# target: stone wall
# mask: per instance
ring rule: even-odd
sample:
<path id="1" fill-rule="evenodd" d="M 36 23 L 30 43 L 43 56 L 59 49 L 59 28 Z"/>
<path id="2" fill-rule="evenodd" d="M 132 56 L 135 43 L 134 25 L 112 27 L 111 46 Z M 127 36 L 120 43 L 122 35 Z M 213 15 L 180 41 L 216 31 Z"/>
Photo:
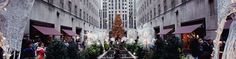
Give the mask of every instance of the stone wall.
<path id="1" fill-rule="evenodd" d="M 143 9 L 141 8 L 144 3 L 149 1 L 145 0 L 145 1 L 141 1 L 140 5 L 136 8 L 138 8 L 138 13 L 140 13 L 141 14 L 137 15 L 138 24 L 142 24 L 139 26 L 141 26 L 146 23 L 151 23 L 152 25 L 152 27 L 156 27 L 160 26 L 160 31 L 162 31 L 164 26 L 167 26 L 175 24 L 175 28 L 179 28 L 181 23 L 187 22 L 200 19 L 205 18 L 206 25 L 206 29 L 207 35 L 206 33 L 207 38 L 212 39 L 214 39 L 215 36 L 213 32 L 216 30 L 217 26 L 214 25 L 217 25 L 217 15 L 215 9 L 216 11 L 216 1 L 214 0 L 213 5 L 214 3 L 214 9 L 210 9 L 210 7 L 209 0 L 190 0 L 186 2 L 182 2 L 179 0 L 175 0 L 175 6 L 171 6 L 173 5 L 169 2 L 173 2 L 171 0 L 167 0 L 167 9 L 168 10 L 164 11 L 164 5 L 163 1 L 165 0 L 152 1 L 155 2 L 148 5 L 148 6 Z M 160 5 L 160 12 L 158 11 L 159 9 L 158 5 Z M 210 12 L 214 12 L 212 16 Z M 154 15 L 154 12 L 155 11 L 157 15 Z M 176 14 L 178 11 L 178 16 L 176 16 Z M 143 19 L 142 18 L 142 17 L 148 17 Z M 153 13 L 150 13 L 151 10 Z M 156 10 L 153 9 L 156 8 Z M 152 17 L 152 18 L 150 17 L 151 15 Z M 143 20 L 145 21 L 140 21 Z"/>

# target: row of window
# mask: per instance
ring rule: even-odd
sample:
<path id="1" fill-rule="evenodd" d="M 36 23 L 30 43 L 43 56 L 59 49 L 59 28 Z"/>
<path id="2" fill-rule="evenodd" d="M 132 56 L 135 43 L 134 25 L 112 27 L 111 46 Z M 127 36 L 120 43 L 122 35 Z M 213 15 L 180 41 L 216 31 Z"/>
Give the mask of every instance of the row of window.
<path id="1" fill-rule="evenodd" d="M 139 22 L 144 23 L 151 21 L 154 17 L 160 15 L 161 13 L 161 7 L 160 3 L 156 5 L 158 5 L 159 6 L 152 8 L 154 9 L 150 9 L 150 12 L 147 12 L 144 17 L 143 15 L 139 20 Z M 177 0 L 176 2 L 176 0 L 172 0 L 170 1 L 171 3 L 170 7 L 168 7 L 167 6 L 167 0 L 163 0 L 163 12 L 167 11 L 168 9 L 169 8 L 174 8 L 176 5 Z M 141 14 L 142 12 L 145 13 L 145 12 L 142 11 L 148 10 L 145 8 L 148 7 L 149 3 L 148 5 L 147 0 L 141 7 L 141 9 L 139 11 Z M 181 3 L 185 3 L 191 0 L 181 0 Z M 161 19 L 164 20 L 164 18 Z M 151 1 L 153 0 L 148 0 Z"/>
<path id="2" fill-rule="evenodd" d="M 127 2 L 127 0 L 122 0 L 122 3 L 123 2 Z M 113 2 L 113 0 L 109 0 L 109 2 Z M 117 0 L 120 2 L 121 0 Z M 116 2 L 118 1 L 116 0 L 115 0 Z M 106 1 L 107 0 L 105 0 L 105 1 Z"/>
<path id="3" fill-rule="evenodd" d="M 121 0 L 123 1 L 119 0 L 114 0 L 116 1 L 112 0 L 110 0 L 106 1 L 108 0 L 103 0 L 103 19 L 104 17 L 103 22 L 104 23 L 100 24 L 100 25 L 104 26 L 101 28 L 108 29 L 106 28 L 111 29 L 114 19 L 115 18 L 113 14 L 116 13 L 126 13 L 129 11 L 107 11 L 110 10 L 116 10 L 121 9 L 126 10 L 126 9 L 130 11 L 130 12 L 133 11 L 133 4 L 132 6 L 133 1 L 131 0 L 128 2 L 126 0 Z M 133 21 L 128 20 L 128 15 L 127 14 L 123 14 L 121 18 L 123 21 L 123 26 L 126 28 L 131 27 L 129 28 L 133 27 L 132 28 L 136 26 L 135 24 L 134 26 L 134 23 L 137 24 L 132 20 Z M 104 21 L 108 19 L 110 21 Z M 129 21 L 129 27 L 128 25 L 128 21 Z M 128 3 L 128 6 L 127 4 Z"/>
<path id="4" fill-rule="evenodd" d="M 122 5 L 118 2 L 115 3 L 111 2 L 112 3 L 108 4 L 109 5 L 109 9 L 122 9 L 120 8 L 124 9 L 128 9 L 126 6 L 127 4 L 123 2 Z M 103 2 L 103 9 L 106 8 L 107 8 L 107 3 L 108 2 Z M 129 8 L 133 8 L 132 4 L 129 4 Z M 128 2 L 131 3 L 133 2 Z M 114 5 L 114 6 L 113 7 L 113 5 Z"/>
<path id="5" fill-rule="evenodd" d="M 67 11 L 74 14 L 82 18 L 82 19 L 86 19 L 84 20 L 90 22 L 93 24 L 99 23 L 94 19 L 96 18 L 89 16 L 91 15 L 87 15 L 89 14 L 81 9 L 81 7 L 79 10 L 77 4 L 75 4 L 73 5 L 71 0 L 65 0 L 67 1 L 63 0 L 60 0 L 59 3 L 60 8 L 65 9 L 67 8 L 64 8 L 65 4 L 66 1 L 67 3 L 66 2 L 68 9 L 66 10 L 69 10 Z M 79 1 L 84 3 L 84 5 L 88 6 L 88 10 L 89 10 L 94 14 L 98 16 L 99 16 L 98 13 L 98 12 L 95 8 L 95 6 L 92 6 L 91 2 L 88 2 L 88 0 L 81 0 Z M 54 5 L 54 1 L 57 1 L 55 0 L 47 0 L 47 2 L 53 5 Z"/>
<path id="6" fill-rule="evenodd" d="M 167 9 L 172 7 L 173 9 L 176 5 L 177 0 L 170 0 L 171 4 L 170 2 L 171 6 L 169 7 L 168 8 L 167 1 L 168 0 L 164 0 L 162 1 L 163 5 L 163 11 L 167 11 Z M 144 1 L 144 2 L 141 6 L 139 10 L 139 12 L 141 12 L 145 11 L 148 6 L 149 8 L 149 6 L 152 2 L 152 0 L 146 0 L 148 1 Z M 157 6 L 159 7 L 156 7 L 160 10 L 158 11 L 161 11 L 161 5 L 160 4 L 162 3 L 158 3 Z M 189 1 L 190 0 L 182 0 L 182 3 Z M 153 2 L 154 2 L 154 1 L 153 0 Z"/>
<path id="7" fill-rule="evenodd" d="M 121 11 L 120 11 L 109 11 L 109 13 L 115 13 L 113 12 L 118 13 L 116 12 L 121 13 Z M 127 13 L 127 11 L 122 11 L 122 13 Z"/>
<path id="8" fill-rule="evenodd" d="M 152 10 L 151 8 L 149 13 L 148 11 L 147 14 L 139 19 L 141 22 L 146 23 L 144 22 L 149 22 L 150 20 L 156 16 L 160 15 L 161 13 L 161 4 L 159 3 L 158 2 L 157 6 L 155 6 Z M 152 2 L 152 0 L 148 0 L 143 3 L 145 4 L 142 4 L 139 11 L 138 12 L 142 14 L 143 13 L 145 12 L 143 11 L 148 10 L 145 8 L 149 7 L 149 6 Z M 163 1 L 163 11 L 167 11 L 168 7 L 167 9 L 167 0 L 163 0 L 162 3 Z M 171 5 L 173 9 L 176 5 L 176 0 L 171 0 Z M 186 2 L 187 1 L 189 0 L 182 0 L 183 2 L 182 3 Z"/>

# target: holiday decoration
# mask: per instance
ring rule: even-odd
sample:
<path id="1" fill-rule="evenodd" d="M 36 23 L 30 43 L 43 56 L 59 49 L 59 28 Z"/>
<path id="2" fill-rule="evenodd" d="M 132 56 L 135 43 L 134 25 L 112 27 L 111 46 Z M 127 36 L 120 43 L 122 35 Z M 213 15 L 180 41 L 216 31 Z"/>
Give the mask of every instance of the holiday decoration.
<path id="1" fill-rule="evenodd" d="M 112 31 L 112 37 L 115 38 L 116 41 L 121 41 L 121 39 L 124 35 L 124 29 L 122 23 L 122 21 L 119 13 L 118 15 L 116 15 L 115 19 L 115 23 L 113 24 Z"/>
<path id="2" fill-rule="evenodd" d="M 218 7 L 217 11 L 218 15 L 217 13 L 218 17 L 217 16 L 218 20 L 218 24 L 217 25 L 218 27 L 216 31 L 216 37 L 214 41 L 214 51 L 213 55 L 214 53 L 213 59 L 220 59 L 219 55 L 220 45 L 221 44 L 220 39 L 221 35 L 223 31 L 224 25 L 226 21 L 226 18 L 229 16 L 233 18 L 233 22 L 231 24 L 229 31 L 229 35 L 226 42 L 223 54 L 222 59 L 235 59 L 235 53 L 232 52 L 235 52 L 235 45 L 234 47 L 235 39 L 235 35 L 234 37 L 235 33 L 234 35 L 235 31 L 235 26 L 236 28 L 235 24 L 236 24 L 234 20 L 235 18 L 236 9 L 235 11 L 236 1 L 234 0 L 217 0 L 217 7 Z"/>

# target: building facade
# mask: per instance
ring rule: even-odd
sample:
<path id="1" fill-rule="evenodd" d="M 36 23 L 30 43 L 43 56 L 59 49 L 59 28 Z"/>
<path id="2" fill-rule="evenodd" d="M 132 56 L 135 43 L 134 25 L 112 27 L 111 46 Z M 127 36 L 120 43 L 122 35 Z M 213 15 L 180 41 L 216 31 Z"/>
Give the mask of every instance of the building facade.
<path id="1" fill-rule="evenodd" d="M 178 30 L 178 28 L 179 28 L 190 25 L 199 24 L 197 23 L 202 24 L 202 26 L 204 29 L 205 33 L 204 37 L 214 39 L 215 35 L 214 31 L 215 31 L 217 27 L 216 25 L 217 23 L 216 0 L 137 0 L 137 6 L 136 4 L 137 12 L 137 16 L 136 14 L 138 26 L 141 27 L 145 24 L 148 23 L 155 29 L 156 33 L 164 31 L 165 29 L 172 28 L 174 29 L 174 31 Z"/>
<path id="2" fill-rule="evenodd" d="M 35 2 L 31 11 L 30 12 L 29 16 L 30 22 L 29 20 L 25 30 L 25 34 L 30 34 L 30 36 L 33 31 L 34 33 L 34 28 L 32 27 L 37 26 L 48 27 L 53 28 L 60 32 L 64 29 L 70 30 L 74 32 L 83 38 L 86 31 L 87 32 L 91 32 L 95 29 L 98 29 L 99 27 L 99 15 L 100 1 L 98 0 L 35 0 Z"/>
<path id="3" fill-rule="evenodd" d="M 113 22 L 114 24 L 115 16 L 116 14 L 120 14 L 121 16 L 121 20 L 122 18 L 123 25 L 125 29 L 133 29 L 137 26 L 135 25 L 136 23 L 136 19 L 135 21 L 134 17 L 135 19 L 134 14 L 135 9 L 134 11 L 135 5 L 134 7 L 135 3 L 134 3 L 135 1 L 133 0 L 103 0 L 102 3 L 102 21 L 103 19 L 102 24 L 103 25 L 102 28 L 105 29 L 111 29 L 112 27 Z"/>

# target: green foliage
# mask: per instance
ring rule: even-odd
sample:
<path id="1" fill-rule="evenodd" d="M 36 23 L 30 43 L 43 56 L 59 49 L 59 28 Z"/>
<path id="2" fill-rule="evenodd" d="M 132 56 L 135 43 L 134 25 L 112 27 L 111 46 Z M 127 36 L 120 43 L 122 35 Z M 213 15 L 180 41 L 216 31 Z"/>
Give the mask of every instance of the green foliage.
<path id="1" fill-rule="evenodd" d="M 137 51 L 140 46 L 136 44 L 126 44 L 126 46 L 127 50 L 131 52 L 132 53 L 138 52 Z"/>
<path id="2" fill-rule="evenodd" d="M 106 51 L 110 48 L 108 42 L 104 41 L 104 47 Z"/>
<path id="3" fill-rule="evenodd" d="M 67 54 L 67 50 L 66 45 L 62 42 L 57 40 L 53 40 L 49 45 L 46 50 L 46 59 L 66 59 Z"/>
<path id="4" fill-rule="evenodd" d="M 87 48 L 86 49 L 85 54 L 86 52 L 86 59 L 95 59 L 102 53 L 99 53 L 103 50 L 101 49 L 102 47 L 96 44 L 93 44 Z"/>
<path id="5" fill-rule="evenodd" d="M 67 49 L 69 59 L 78 59 L 79 57 L 78 58 L 79 53 L 78 44 L 77 46 L 76 42 L 72 42 L 74 41 L 70 42 L 68 48 L 67 46 L 68 51 Z"/>
<path id="6" fill-rule="evenodd" d="M 81 51 L 79 54 L 79 59 L 86 59 L 86 53 L 87 55 L 86 51 Z"/>
<path id="7" fill-rule="evenodd" d="M 137 45 L 139 44 L 136 42 L 132 44 L 128 44 L 127 43 L 126 48 L 133 53 L 135 53 L 136 56 L 138 56 L 138 59 L 180 59 L 181 57 L 181 56 L 182 40 L 176 37 L 168 36 L 170 37 L 166 37 L 166 39 L 162 40 L 164 39 L 157 39 L 154 46 L 150 48 L 150 50 L 143 49 L 141 45 Z"/>
<path id="8" fill-rule="evenodd" d="M 152 50 L 155 52 L 157 52 L 153 54 L 153 58 L 164 59 L 180 59 L 180 57 L 182 45 L 181 46 L 182 43 L 180 39 L 176 37 L 170 37 L 172 36 L 168 37 L 164 40 L 160 39 L 156 40 L 155 46 Z"/>
<path id="9" fill-rule="evenodd" d="M 77 59 L 98 59 L 96 58 L 103 53 L 100 52 L 104 51 L 102 49 L 103 47 L 99 45 L 95 44 L 91 44 L 93 45 L 87 46 L 89 47 L 84 50 L 79 52 L 79 58 Z"/>
<path id="10" fill-rule="evenodd" d="M 142 51 L 139 50 L 142 50 L 142 46 L 138 44 L 138 41 L 134 41 L 136 42 L 132 44 L 126 44 L 126 46 L 124 47 L 128 48 L 126 49 L 132 53 L 135 53 L 136 57 L 139 53 L 140 55 Z"/>
<path id="11" fill-rule="evenodd" d="M 48 46 L 46 50 L 46 59 L 78 59 L 79 57 L 78 58 L 79 54 L 79 50 L 77 45 L 76 42 L 70 42 L 68 48 L 64 43 L 64 42 L 59 41 L 56 39 L 54 39 Z"/>

